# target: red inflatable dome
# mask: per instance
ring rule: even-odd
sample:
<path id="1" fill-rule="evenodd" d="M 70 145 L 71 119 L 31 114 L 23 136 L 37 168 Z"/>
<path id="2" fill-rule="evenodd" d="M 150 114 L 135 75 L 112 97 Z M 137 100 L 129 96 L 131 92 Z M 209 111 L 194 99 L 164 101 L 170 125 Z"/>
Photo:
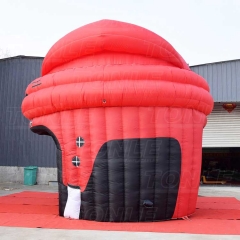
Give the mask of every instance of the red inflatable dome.
<path id="1" fill-rule="evenodd" d="M 102 20 L 79 28 L 66 35 L 53 46 L 45 57 L 42 67 L 42 77 L 35 80 L 28 86 L 22 105 L 23 115 L 31 121 L 31 131 L 52 136 L 57 146 L 57 157 L 59 192 L 59 215 L 71 218 L 104 221 L 153 221 L 184 217 L 194 213 L 195 209 L 200 177 L 202 146 L 202 134 L 206 121 L 206 117 L 214 107 L 207 82 L 201 77 L 191 71 L 183 59 L 167 41 L 149 30 L 129 23 L 107 20 Z"/>

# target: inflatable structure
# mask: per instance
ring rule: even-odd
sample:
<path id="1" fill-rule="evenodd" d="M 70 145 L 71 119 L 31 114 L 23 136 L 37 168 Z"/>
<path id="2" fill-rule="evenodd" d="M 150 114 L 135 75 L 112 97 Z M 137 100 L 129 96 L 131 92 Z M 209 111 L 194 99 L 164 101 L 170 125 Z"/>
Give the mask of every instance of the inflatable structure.
<path id="1" fill-rule="evenodd" d="M 207 82 L 201 77 L 191 71 L 185 61 L 168 42 L 151 31 L 135 25 L 111 20 L 102 20 L 79 28 L 71 32 L 58 41 L 47 54 L 42 64 L 42 76 L 34 81 L 27 87 L 26 94 L 22 104 L 23 115 L 30 120 L 30 128 L 33 132 L 52 136 L 57 146 L 57 159 L 59 190 L 59 215 L 69 218 L 90 220 L 127 222 L 132 221 L 155 221 L 188 216 L 195 212 L 200 177 L 202 146 L 202 134 L 206 121 L 206 117 L 214 107 Z"/>

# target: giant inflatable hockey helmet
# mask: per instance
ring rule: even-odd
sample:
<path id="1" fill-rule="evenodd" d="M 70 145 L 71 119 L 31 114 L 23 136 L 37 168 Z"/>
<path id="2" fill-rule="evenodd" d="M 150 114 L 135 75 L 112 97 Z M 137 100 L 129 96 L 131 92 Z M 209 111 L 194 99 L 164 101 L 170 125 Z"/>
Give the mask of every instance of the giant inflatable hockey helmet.
<path id="1" fill-rule="evenodd" d="M 71 32 L 58 41 L 47 54 L 42 65 L 42 76 L 28 85 L 22 105 L 23 115 L 31 121 L 31 130 L 36 133 L 52 136 L 57 146 L 57 159 L 59 190 L 59 214 L 68 218 L 102 221 L 116 221 L 120 222 L 139 221 L 154 221 L 185 217 L 195 212 L 200 176 L 202 148 L 202 134 L 206 121 L 206 116 L 212 111 L 213 103 L 207 82 L 201 77 L 191 71 L 183 59 L 169 43 L 151 31 L 129 23 L 107 20 L 102 20 L 81 27 Z"/>

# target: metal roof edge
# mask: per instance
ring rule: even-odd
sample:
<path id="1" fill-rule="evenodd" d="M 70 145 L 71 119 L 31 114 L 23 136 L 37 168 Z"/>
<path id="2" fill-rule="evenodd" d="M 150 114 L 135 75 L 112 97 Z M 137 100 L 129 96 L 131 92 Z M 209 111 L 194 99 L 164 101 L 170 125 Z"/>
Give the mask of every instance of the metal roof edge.
<path id="1" fill-rule="evenodd" d="M 0 61 L 2 61 L 14 59 L 24 58 L 29 59 L 44 59 L 44 57 L 38 56 L 30 56 L 20 55 L 16 55 L 18 56 L 14 56 L 5 58 L 1 58 Z M 192 65 L 188 67 L 192 68 L 190 67 L 196 67 L 208 65 L 217 64 L 225 63 L 229 62 L 240 61 L 240 59 L 234 59 L 232 60 L 228 60 L 215 62 L 200 64 Z"/>
<path id="2" fill-rule="evenodd" d="M 28 56 L 22 55 L 18 55 L 16 56 L 4 58 L 1 58 L 0 61 L 3 61 L 15 59 L 44 59 L 44 57 L 36 56 Z"/>
<path id="3" fill-rule="evenodd" d="M 240 59 L 234 59 L 232 60 L 227 60 L 215 62 L 208 63 L 200 64 L 189 66 L 191 68 L 192 67 L 196 67 L 208 65 L 218 64 L 232 62 L 236 61 L 240 61 Z"/>

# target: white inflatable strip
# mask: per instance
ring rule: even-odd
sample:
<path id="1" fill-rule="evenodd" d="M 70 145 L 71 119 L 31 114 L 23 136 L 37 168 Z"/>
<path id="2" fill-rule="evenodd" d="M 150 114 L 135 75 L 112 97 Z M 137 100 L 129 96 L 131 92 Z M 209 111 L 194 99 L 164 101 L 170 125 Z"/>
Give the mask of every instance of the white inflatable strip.
<path id="1" fill-rule="evenodd" d="M 79 219 L 80 210 L 81 204 L 81 193 L 80 188 L 73 188 L 69 186 L 68 187 L 68 197 L 64 212 L 64 217 L 67 218 L 75 219 Z"/>

